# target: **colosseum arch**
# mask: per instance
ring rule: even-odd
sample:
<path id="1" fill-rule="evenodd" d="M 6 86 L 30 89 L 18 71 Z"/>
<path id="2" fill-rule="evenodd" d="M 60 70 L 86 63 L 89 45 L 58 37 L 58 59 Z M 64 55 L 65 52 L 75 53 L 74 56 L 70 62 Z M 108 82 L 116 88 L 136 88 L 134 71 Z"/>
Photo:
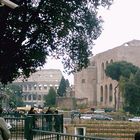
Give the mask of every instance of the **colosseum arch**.
<path id="1" fill-rule="evenodd" d="M 31 100 L 32 99 L 32 95 L 30 93 L 28 96 L 28 100 Z"/>
<path id="2" fill-rule="evenodd" d="M 38 100 L 41 100 L 42 99 L 41 95 L 38 95 Z"/>

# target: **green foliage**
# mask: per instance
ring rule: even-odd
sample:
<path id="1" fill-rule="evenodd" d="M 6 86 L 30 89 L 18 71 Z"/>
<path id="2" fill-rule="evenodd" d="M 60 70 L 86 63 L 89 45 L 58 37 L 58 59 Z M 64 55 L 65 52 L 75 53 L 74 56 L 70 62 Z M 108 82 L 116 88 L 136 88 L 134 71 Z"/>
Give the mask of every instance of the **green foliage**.
<path id="1" fill-rule="evenodd" d="M 136 73 L 134 77 L 134 81 L 136 85 L 139 85 L 140 83 L 140 68 Z"/>
<path id="2" fill-rule="evenodd" d="M 128 111 L 132 114 L 136 115 L 140 115 L 140 100 L 139 102 L 140 96 L 140 87 L 139 83 L 140 79 L 140 71 L 139 69 L 135 75 L 134 74 L 133 80 L 131 77 L 131 81 L 130 79 L 127 83 L 126 81 L 124 93 L 125 101 L 124 108 L 127 112 Z"/>
<path id="3" fill-rule="evenodd" d="M 127 79 L 122 76 L 121 75 L 119 82 L 119 88 L 121 92 L 124 93 L 125 89 L 125 86 Z M 123 95 L 124 94 L 122 94 L 122 95 Z"/>
<path id="4" fill-rule="evenodd" d="M 114 94 L 115 108 L 116 109 L 117 98 L 116 93 L 116 88 L 119 88 L 119 92 L 123 93 L 121 94 L 124 98 L 124 101 L 123 106 L 125 111 L 131 111 L 129 112 L 134 113 L 138 112 L 138 108 L 136 111 L 137 112 L 133 111 L 135 105 L 137 104 L 139 106 L 135 101 L 136 104 L 131 105 L 132 101 L 135 97 L 133 98 L 138 91 L 137 90 L 139 89 L 135 89 L 135 85 L 136 86 L 133 82 L 135 78 L 133 78 L 136 73 L 136 72 L 140 69 L 131 63 L 129 63 L 125 61 L 121 61 L 119 62 L 115 62 L 108 65 L 105 71 L 106 75 L 113 79 L 114 80 L 118 81 L 118 85 L 115 88 Z M 132 84 L 128 83 L 131 81 Z M 137 81 L 139 81 L 138 78 Z"/>
<path id="5" fill-rule="evenodd" d="M 120 62 L 115 62 L 108 65 L 105 71 L 106 75 L 110 77 L 114 80 L 119 81 L 121 76 L 125 78 L 129 79 L 129 78 L 131 74 L 135 74 L 137 72 L 138 68 L 139 67 L 137 67 L 131 63 L 129 63 L 125 61 L 118 61 Z"/>
<path id="6" fill-rule="evenodd" d="M 66 79 L 62 76 L 62 78 L 60 82 L 59 89 L 58 87 L 57 94 L 60 96 L 65 96 L 66 95 L 66 91 L 69 86 L 69 84 L 68 80 L 64 80 Z"/>
<path id="7" fill-rule="evenodd" d="M 55 106 L 56 102 L 56 92 L 52 86 L 49 90 L 48 94 L 44 96 L 44 100 L 45 100 L 44 106 Z"/>
<path id="8" fill-rule="evenodd" d="M 98 38 L 101 33 L 102 29 L 102 20 L 100 16 L 98 16 L 98 7 L 100 6 L 107 7 L 111 5 L 113 0 L 49 0 L 29 1 L 25 0 L 12 0 L 20 6 L 13 10 L 6 6 L 0 7 L 0 57 L 0 80 L 3 84 L 7 84 L 7 82 L 11 82 L 21 75 L 21 74 L 27 77 L 33 72 L 35 72 L 36 68 L 44 65 L 46 57 L 50 56 L 60 59 L 62 56 L 63 60 L 62 61 L 67 72 L 80 71 L 83 67 L 87 67 L 89 63 L 89 57 L 92 53 L 92 49 L 93 41 Z"/>
<path id="9" fill-rule="evenodd" d="M 18 106 L 22 106 L 23 105 L 22 96 L 22 88 L 20 86 L 12 84 L 9 84 L 5 86 L 1 85 L 0 84 L 1 92 L 5 94 L 8 101 L 10 107 L 13 108 L 17 107 Z"/>
<path id="10" fill-rule="evenodd" d="M 65 80 L 66 84 L 66 87 L 69 87 L 70 85 L 69 80 L 67 79 Z"/>
<path id="11" fill-rule="evenodd" d="M 140 100 L 139 102 L 140 98 L 140 86 L 136 85 L 135 83 L 129 82 L 127 84 L 126 82 L 125 89 L 125 95 L 124 93 L 125 97 L 125 103 L 124 108 L 125 110 L 130 112 L 131 114 L 140 115 Z"/>

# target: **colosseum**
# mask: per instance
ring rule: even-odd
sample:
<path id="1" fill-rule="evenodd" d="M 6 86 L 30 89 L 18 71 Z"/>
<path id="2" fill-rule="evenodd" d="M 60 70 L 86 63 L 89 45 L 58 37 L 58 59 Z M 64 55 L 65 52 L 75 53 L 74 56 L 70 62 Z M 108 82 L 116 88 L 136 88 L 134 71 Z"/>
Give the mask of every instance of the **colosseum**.
<path id="1" fill-rule="evenodd" d="M 140 49 L 140 40 L 132 40 L 112 49 L 106 51 L 98 54 L 92 57 L 90 61 L 90 65 L 85 69 L 79 72 L 74 74 L 75 93 L 75 97 L 78 99 L 82 99 L 86 98 L 88 99 L 88 103 L 90 107 L 92 106 L 100 108 L 114 108 L 118 109 L 121 107 L 122 103 L 122 98 L 117 88 L 117 95 L 116 93 L 117 100 L 115 105 L 114 93 L 114 89 L 117 84 L 117 81 L 115 81 L 105 75 L 105 70 L 107 65 L 110 63 L 118 61 L 122 61 L 123 60 L 132 63 L 137 66 L 140 67 L 140 53 L 139 55 Z"/>

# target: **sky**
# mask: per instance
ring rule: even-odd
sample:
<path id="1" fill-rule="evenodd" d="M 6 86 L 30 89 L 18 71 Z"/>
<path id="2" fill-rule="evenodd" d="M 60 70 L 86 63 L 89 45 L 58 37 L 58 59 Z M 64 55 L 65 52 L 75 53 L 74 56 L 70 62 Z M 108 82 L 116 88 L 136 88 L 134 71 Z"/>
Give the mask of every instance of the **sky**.
<path id="1" fill-rule="evenodd" d="M 140 40 L 140 19 L 139 15 L 140 11 L 140 0 L 114 0 L 114 2 L 110 9 L 108 10 L 105 9 L 100 11 L 100 13 L 104 21 L 103 27 L 104 29 L 102 33 L 99 38 L 95 41 L 96 45 L 93 48 L 93 54 L 97 54 L 99 53 L 107 50 L 118 46 L 121 45 L 126 42 L 131 40 L 136 39 Z"/>
<path id="2" fill-rule="evenodd" d="M 93 55 L 95 55 L 97 54 L 121 45 L 125 43 L 134 39 L 140 40 L 140 15 L 139 17 L 140 9 L 140 0 L 114 0 L 114 2 L 108 10 L 106 9 L 100 9 L 99 14 L 100 15 L 101 15 L 104 21 L 103 25 L 103 29 L 102 33 L 99 38 L 95 41 L 95 45 L 93 47 Z M 44 68 L 61 69 L 62 73 L 63 71 L 63 67 L 60 61 L 52 60 L 45 64 Z M 69 79 L 70 83 L 73 84 L 74 84 L 73 77 L 73 75 L 67 76 L 69 75 L 64 74 L 65 78 Z"/>

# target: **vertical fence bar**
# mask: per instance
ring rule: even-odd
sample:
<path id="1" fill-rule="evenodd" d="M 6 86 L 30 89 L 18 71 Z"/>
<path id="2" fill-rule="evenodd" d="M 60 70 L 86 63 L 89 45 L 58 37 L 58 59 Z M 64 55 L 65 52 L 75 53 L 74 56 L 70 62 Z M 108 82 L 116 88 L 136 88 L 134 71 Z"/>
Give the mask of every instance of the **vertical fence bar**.
<path id="1" fill-rule="evenodd" d="M 63 114 L 61 114 L 61 133 L 63 133 L 64 126 L 63 125 L 64 121 L 63 123 Z"/>
<path id="2" fill-rule="evenodd" d="M 31 116 L 27 116 L 25 119 L 25 125 L 24 132 L 24 136 L 26 140 L 33 140 L 33 135 L 32 131 L 33 123 L 33 117 Z"/>
<path id="3" fill-rule="evenodd" d="M 57 140 L 59 140 L 59 134 L 57 134 Z"/>

